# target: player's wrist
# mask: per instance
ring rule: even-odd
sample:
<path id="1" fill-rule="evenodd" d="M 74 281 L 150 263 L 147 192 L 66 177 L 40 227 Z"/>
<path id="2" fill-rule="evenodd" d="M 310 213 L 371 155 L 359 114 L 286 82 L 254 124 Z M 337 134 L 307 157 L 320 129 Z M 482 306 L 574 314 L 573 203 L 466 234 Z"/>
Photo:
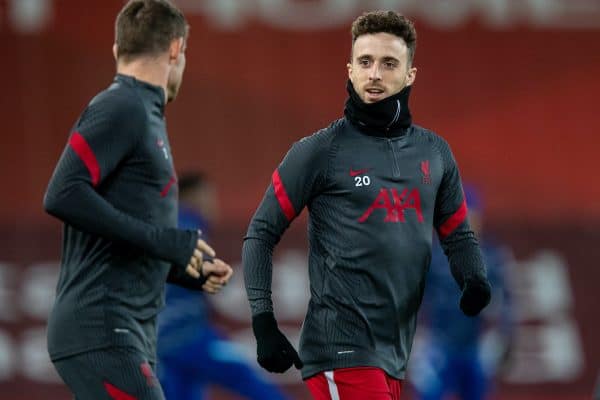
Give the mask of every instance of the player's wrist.
<path id="1" fill-rule="evenodd" d="M 214 262 L 214 258 L 206 254 L 203 254 L 203 260 L 200 267 L 200 271 L 201 275 L 203 278 L 207 278 L 211 275 L 211 271 L 206 271 L 205 267 L 206 263 L 212 263 Z"/>
<path id="2" fill-rule="evenodd" d="M 258 339 L 273 332 L 277 332 L 279 329 L 273 312 L 264 312 L 257 314 L 252 317 L 252 324 L 254 335 Z"/>
<path id="3" fill-rule="evenodd" d="M 477 315 L 490 303 L 491 297 L 491 286 L 486 278 L 480 278 L 467 280 L 466 279 L 460 302 L 460 307 L 463 312 L 464 313 L 469 316 L 473 316 Z"/>
<path id="4" fill-rule="evenodd" d="M 197 230 L 180 229 L 170 227 L 172 228 L 163 228 L 158 231 L 156 242 L 161 244 L 155 248 L 160 252 L 159 258 L 167 260 L 184 272 L 193 256 L 199 236 Z"/>
<path id="5" fill-rule="evenodd" d="M 486 277 L 478 276 L 474 276 L 465 279 L 462 292 L 469 291 L 478 291 L 483 292 L 491 290 L 491 285 Z"/>

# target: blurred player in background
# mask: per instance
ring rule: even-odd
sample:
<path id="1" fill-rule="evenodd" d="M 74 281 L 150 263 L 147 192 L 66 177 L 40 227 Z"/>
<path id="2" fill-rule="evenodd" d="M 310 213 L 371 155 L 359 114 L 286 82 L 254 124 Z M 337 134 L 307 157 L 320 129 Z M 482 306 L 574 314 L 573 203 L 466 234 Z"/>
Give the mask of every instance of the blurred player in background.
<path id="1" fill-rule="evenodd" d="M 253 368 L 235 344 L 227 340 L 219 330 L 210 324 L 210 305 L 202 292 L 192 292 L 174 285 L 167 285 L 166 296 L 166 307 L 159 315 L 158 356 L 159 357 L 158 376 L 167 399 L 190 400 L 201 400 L 207 398 L 208 385 L 215 385 L 249 399 L 258 400 L 284 400 L 285 398 L 278 388 L 261 377 L 258 371 Z M 213 224 L 217 215 L 217 194 L 213 183 L 202 173 L 187 172 L 179 175 L 179 229 L 201 230 L 204 238 L 210 237 Z"/>
<path id="2" fill-rule="evenodd" d="M 433 228 L 438 231 L 461 295 L 459 303 L 464 314 L 476 315 L 490 302 L 490 289 L 481 252 L 466 217 L 467 212 L 457 165 L 447 143 L 438 135 L 412 123 L 409 107 L 409 94 L 417 72 L 413 64 L 416 45 L 416 33 L 412 22 L 394 11 L 368 12 L 355 20 L 352 26 L 352 52 L 348 66 L 347 99 L 343 117 L 324 129 L 295 143 L 272 175 L 272 181 L 250 224 L 243 246 L 244 278 L 252 312 L 258 363 L 270 372 L 282 372 L 294 365 L 302 370 L 302 375 L 314 399 L 359 399 L 384 400 L 399 399 L 415 330 L 417 312 L 422 296 L 430 260 Z M 300 340 L 300 356 L 279 329 L 273 311 L 271 291 L 273 249 L 287 228 L 305 206 L 309 211 L 309 270 L 311 297 Z"/>
<path id="3" fill-rule="evenodd" d="M 427 279 L 423 304 L 420 311 L 426 332 L 425 337 L 418 349 L 414 349 L 415 357 L 411 377 L 420 400 L 441 400 L 452 394 L 462 400 L 484 400 L 490 394 L 493 374 L 506 361 L 514 332 L 514 323 L 507 272 L 510 255 L 509 251 L 496 245 L 489 235 L 483 235 L 483 206 L 481 197 L 475 186 L 465 185 L 465 194 L 469 208 L 469 218 L 472 227 L 478 237 L 494 293 L 492 304 L 480 316 L 473 318 L 466 317 L 453 306 L 458 299 L 455 282 L 449 270 L 448 263 L 436 237 L 433 248 L 431 266 Z M 493 341 L 487 342 L 498 346 L 483 347 L 484 333 Z"/>
<path id="4" fill-rule="evenodd" d="M 77 399 L 163 399 L 163 392 L 153 373 L 156 356 L 156 316 L 162 306 L 165 281 L 172 281 L 191 289 L 218 292 L 233 272 L 223 261 L 206 259 L 216 255 L 194 229 L 177 229 L 177 186 L 164 117 L 164 106 L 176 96 L 182 80 L 188 25 L 182 12 L 166 0 L 133 0 L 126 4 L 116 18 L 116 39 L 113 50 L 117 65 L 117 74 L 110 86 L 91 100 L 73 127 L 69 139 L 48 186 L 44 201 L 45 210 L 64 222 L 62 259 L 55 303 L 48 322 L 48 351 L 56 369 Z"/>

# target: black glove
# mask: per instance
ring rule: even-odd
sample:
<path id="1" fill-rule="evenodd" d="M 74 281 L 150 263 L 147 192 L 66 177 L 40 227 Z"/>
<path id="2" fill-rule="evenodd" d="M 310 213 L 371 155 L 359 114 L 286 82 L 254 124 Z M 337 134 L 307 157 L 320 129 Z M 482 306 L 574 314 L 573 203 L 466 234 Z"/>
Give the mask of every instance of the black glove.
<path id="1" fill-rule="evenodd" d="M 491 299 L 491 287 L 488 281 L 484 279 L 473 279 L 471 280 L 466 280 L 460 300 L 460 308 L 466 316 L 475 316 L 479 314 L 483 308 L 485 308 L 489 303 Z"/>
<path id="2" fill-rule="evenodd" d="M 253 331 L 257 341 L 257 360 L 260 366 L 270 372 L 282 373 L 289 369 L 293 365 L 298 369 L 302 368 L 303 364 L 298 354 L 291 344 L 278 328 L 277 323 L 272 312 L 266 312 L 257 315 L 252 318 L 252 323 Z"/>

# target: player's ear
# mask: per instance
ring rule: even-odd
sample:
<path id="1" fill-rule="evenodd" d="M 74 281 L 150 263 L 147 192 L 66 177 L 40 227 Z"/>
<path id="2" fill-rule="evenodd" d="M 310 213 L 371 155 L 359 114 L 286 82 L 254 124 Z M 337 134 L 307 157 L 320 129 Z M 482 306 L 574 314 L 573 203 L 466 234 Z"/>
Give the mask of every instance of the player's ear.
<path id="1" fill-rule="evenodd" d="M 113 56 L 116 62 L 118 59 L 118 47 L 116 43 L 114 43 L 112 47 L 112 50 Z"/>
<path id="2" fill-rule="evenodd" d="M 348 78 L 351 79 L 351 75 L 353 70 L 352 62 L 353 56 L 353 47 L 352 49 L 349 60 L 346 66 L 347 66 L 348 74 Z"/>
<path id="3" fill-rule="evenodd" d="M 179 55 L 183 52 L 184 48 L 184 40 L 182 37 L 172 40 L 169 49 L 169 63 L 173 62 L 174 63 L 178 61 Z"/>
<path id="4" fill-rule="evenodd" d="M 416 78 L 417 68 L 413 67 L 411 67 L 408 69 L 407 76 L 407 86 L 409 86 L 413 84 Z"/>

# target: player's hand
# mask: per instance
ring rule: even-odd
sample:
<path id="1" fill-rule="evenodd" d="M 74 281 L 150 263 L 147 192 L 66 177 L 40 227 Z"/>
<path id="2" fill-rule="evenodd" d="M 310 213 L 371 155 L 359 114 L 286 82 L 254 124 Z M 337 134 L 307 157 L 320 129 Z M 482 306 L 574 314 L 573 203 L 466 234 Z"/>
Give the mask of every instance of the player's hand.
<path id="1" fill-rule="evenodd" d="M 233 274 L 233 269 L 225 262 L 219 259 L 214 259 L 211 261 L 204 261 L 202 265 L 202 275 L 208 278 L 204 284 L 203 283 L 202 289 L 208 293 L 214 294 L 220 291 L 228 282 Z"/>
<path id="2" fill-rule="evenodd" d="M 487 280 L 478 279 L 468 280 L 465 283 L 460 300 L 460 308 L 466 316 L 475 316 L 479 314 L 483 308 L 484 308 L 490 303 L 491 297 L 491 286 Z"/>
<path id="3" fill-rule="evenodd" d="M 302 368 L 303 364 L 297 352 L 288 340 L 278 328 L 274 315 L 270 312 L 264 312 L 253 317 L 252 322 L 253 331 L 257 341 L 257 360 L 260 366 L 270 372 L 282 373 L 286 371 L 293 365 L 298 369 Z"/>
<path id="4" fill-rule="evenodd" d="M 197 243 L 191 258 L 185 270 L 187 274 L 197 279 L 201 277 L 201 270 L 204 262 L 205 254 L 212 258 L 216 255 L 215 251 L 202 239 L 198 239 Z"/>

